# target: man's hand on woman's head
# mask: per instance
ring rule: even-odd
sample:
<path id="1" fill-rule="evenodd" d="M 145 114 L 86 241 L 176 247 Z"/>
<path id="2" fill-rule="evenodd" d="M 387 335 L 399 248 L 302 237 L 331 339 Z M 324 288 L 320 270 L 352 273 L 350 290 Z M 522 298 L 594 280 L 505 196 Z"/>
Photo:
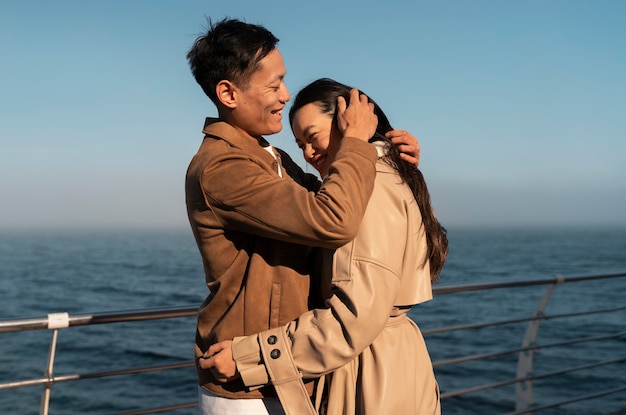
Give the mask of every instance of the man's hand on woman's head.
<path id="1" fill-rule="evenodd" d="M 405 161 L 418 167 L 420 159 L 420 146 L 417 138 L 404 130 L 393 130 L 385 134 L 390 139 L 393 144 L 396 145 L 400 153 L 400 157 Z"/>
<path id="2" fill-rule="evenodd" d="M 358 89 L 351 89 L 349 103 L 342 97 L 338 97 L 337 102 L 337 119 L 338 127 L 343 136 L 357 138 L 367 142 L 374 134 L 379 121 L 374 113 L 374 105 L 369 102 L 366 94 L 359 94 Z"/>

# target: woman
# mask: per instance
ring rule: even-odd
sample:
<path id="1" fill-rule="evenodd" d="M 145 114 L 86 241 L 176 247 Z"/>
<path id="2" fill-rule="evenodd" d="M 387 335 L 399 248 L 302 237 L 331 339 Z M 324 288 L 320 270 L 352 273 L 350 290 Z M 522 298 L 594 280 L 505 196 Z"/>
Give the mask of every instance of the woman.
<path id="1" fill-rule="evenodd" d="M 379 152 L 375 187 L 357 237 L 350 243 L 332 252 L 322 252 L 321 285 L 326 302 L 325 307 L 309 311 L 287 326 L 255 335 L 216 344 L 210 348 L 201 363 L 202 367 L 211 368 L 226 381 L 240 376 L 246 386 L 257 387 L 264 383 L 274 383 L 286 413 L 297 413 L 293 406 L 294 396 L 303 396 L 283 386 L 301 383 L 298 374 L 308 378 L 328 374 L 328 381 L 319 387 L 315 402 L 316 409 L 329 414 L 440 414 L 439 392 L 426 346 L 418 327 L 406 314 L 413 305 L 432 299 L 431 283 L 437 280 L 447 256 L 447 233 L 434 216 L 426 184 L 418 169 L 400 161 L 398 150 L 384 136 L 392 128 L 383 111 L 374 103 L 379 122 L 376 134 L 370 141 Z M 340 134 L 335 118 L 337 97 L 347 97 L 352 88 L 329 79 L 320 79 L 310 84 L 298 93 L 290 111 L 290 121 L 293 132 L 307 162 L 314 166 L 322 177 L 328 174 Z M 295 367 L 295 375 L 284 368 Z"/>

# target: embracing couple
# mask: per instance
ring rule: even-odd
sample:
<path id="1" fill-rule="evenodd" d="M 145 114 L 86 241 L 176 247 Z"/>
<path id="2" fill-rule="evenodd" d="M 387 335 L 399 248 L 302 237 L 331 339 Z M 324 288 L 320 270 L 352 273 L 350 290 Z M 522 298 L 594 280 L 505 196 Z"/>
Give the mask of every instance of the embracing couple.
<path id="1" fill-rule="evenodd" d="M 428 352 L 419 328 L 407 315 L 413 305 L 432 299 L 432 283 L 438 278 L 447 256 L 447 236 L 432 210 L 427 186 L 418 168 L 419 146 L 412 134 L 392 128 L 381 108 L 361 91 L 324 77 L 304 87 L 294 98 L 289 113 L 289 123 L 302 154 L 323 179 L 305 172 L 283 151 L 272 146 L 265 138 L 282 130 L 283 112 L 291 96 L 284 82 L 286 67 L 277 46 L 278 39 L 264 27 L 232 19 L 210 22 L 208 31 L 197 39 L 187 56 L 195 79 L 216 106 L 219 118 L 205 120 L 203 141 L 189 166 L 186 179 L 186 200 L 189 219 L 203 262 L 209 294 L 199 310 L 195 345 L 199 390 L 199 406 L 201 414 L 440 414 L 439 391 Z"/>

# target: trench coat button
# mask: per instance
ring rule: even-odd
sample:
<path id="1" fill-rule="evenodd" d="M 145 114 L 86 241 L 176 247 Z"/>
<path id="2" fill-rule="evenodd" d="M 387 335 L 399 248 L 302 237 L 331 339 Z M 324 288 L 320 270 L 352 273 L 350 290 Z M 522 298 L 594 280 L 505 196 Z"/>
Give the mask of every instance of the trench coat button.
<path id="1" fill-rule="evenodd" d="M 267 340 L 268 344 L 272 345 L 277 343 L 277 337 L 274 335 L 270 335 Z"/>
<path id="2" fill-rule="evenodd" d="M 273 349 L 270 353 L 271 358 L 273 359 L 277 359 L 279 358 L 281 354 L 280 350 L 276 349 Z"/>

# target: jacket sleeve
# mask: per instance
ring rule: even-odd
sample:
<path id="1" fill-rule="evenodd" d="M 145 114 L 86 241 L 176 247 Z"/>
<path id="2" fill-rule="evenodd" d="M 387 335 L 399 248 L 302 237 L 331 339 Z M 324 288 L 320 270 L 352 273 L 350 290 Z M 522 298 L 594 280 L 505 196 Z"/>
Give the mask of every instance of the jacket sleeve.
<path id="1" fill-rule="evenodd" d="M 364 218 L 358 235 L 355 240 L 340 248 L 334 253 L 332 292 L 327 302 L 328 308 L 311 310 L 285 326 L 255 335 L 235 338 L 232 345 L 233 356 L 243 380 L 247 387 L 255 387 L 265 383 L 282 381 L 271 376 L 278 366 L 294 364 L 303 377 L 315 377 L 331 372 L 352 360 L 368 347 L 382 330 L 393 312 L 400 285 L 400 275 L 407 237 L 419 237 L 406 233 L 406 211 L 400 198 L 389 193 L 395 189 L 379 189 L 377 179 L 377 185 Z M 285 339 L 284 344 L 272 345 L 271 336 Z M 277 358 L 272 357 L 271 348 L 278 348 Z M 286 336 L 277 336 L 275 330 L 283 330 Z M 280 349 L 290 349 L 288 354 Z"/>
<path id="2" fill-rule="evenodd" d="M 281 178 L 271 174 L 261 166 L 250 161 L 250 157 L 242 151 L 221 152 L 205 166 L 200 179 L 203 194 L 215 217 L 225 227 L 273 239 L 313 246 L 337 247 L 353 239 L 357 232 L 373 188 L 375 176 L 376 151 L 370 144 L 350 137 L 343 138 L 335 160 L 331 166 L 329 176 L 316 193 L 309 191 L 290 178 Z"/>

